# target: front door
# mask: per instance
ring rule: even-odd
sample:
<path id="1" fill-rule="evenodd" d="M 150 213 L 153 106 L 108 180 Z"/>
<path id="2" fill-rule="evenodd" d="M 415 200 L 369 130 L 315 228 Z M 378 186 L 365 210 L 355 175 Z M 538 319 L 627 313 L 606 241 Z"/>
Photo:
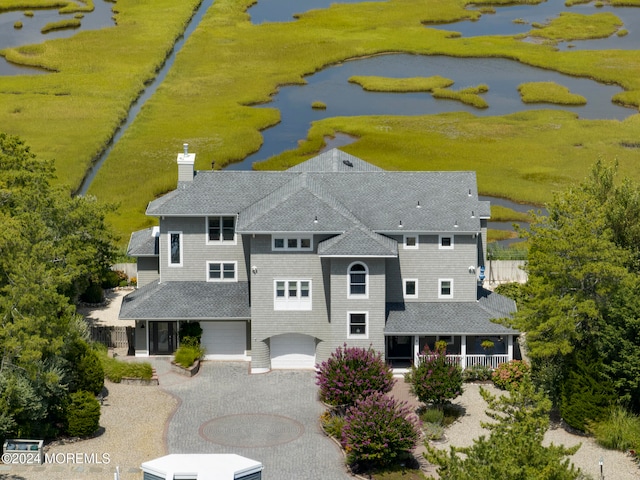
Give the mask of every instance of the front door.
<path id="1" fill-rule="evenodd" d="M 175 351 L 175 341 L 174 328 L 175 322 L 150 322 L 151 328 L 150 349 L 150 353 L 154 355 L 171 354 Z"/>

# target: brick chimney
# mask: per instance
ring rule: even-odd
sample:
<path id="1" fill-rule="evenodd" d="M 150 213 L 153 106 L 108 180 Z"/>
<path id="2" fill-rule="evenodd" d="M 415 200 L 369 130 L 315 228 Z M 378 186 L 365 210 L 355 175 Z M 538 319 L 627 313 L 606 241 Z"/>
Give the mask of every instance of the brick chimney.
<path id="1" fill-rule="evenodd" d="M 178 183 L 183 182 L 190 182 L 194 179 L 194 175 L 195 153 L 188 153 L 188 143 L 183 144 L 184 152 L 177 155 L 178 171 Z"/>

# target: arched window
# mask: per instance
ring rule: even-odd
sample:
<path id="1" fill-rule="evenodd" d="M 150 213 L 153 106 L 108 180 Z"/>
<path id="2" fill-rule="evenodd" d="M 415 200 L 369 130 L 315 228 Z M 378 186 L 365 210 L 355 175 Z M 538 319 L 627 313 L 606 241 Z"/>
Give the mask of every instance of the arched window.
<path id="1" fill-rule="evenodd" d="M 364 297 L 368 295 L 368 287 L 367 283 L 368 279 L 368 271 L 366 266 L 361 263 L 355 263 L 349 266 L 349 289 L 348 293 L 351 298 L 353 296 Z"/>

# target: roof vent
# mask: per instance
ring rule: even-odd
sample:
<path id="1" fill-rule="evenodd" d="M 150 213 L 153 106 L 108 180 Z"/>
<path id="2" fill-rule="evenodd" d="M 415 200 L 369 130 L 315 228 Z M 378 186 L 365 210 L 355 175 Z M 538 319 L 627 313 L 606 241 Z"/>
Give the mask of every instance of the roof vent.
<path id="1" fill-rule="evenodd" d="M 353 163 L 349 160 L 345 159 L 344 161 L 343 159 L 343 164 L 349 167 L 353 167 Z"/>
<path id="2" fill-rule="evenodd" d="M 184 151 L 184 155 L 187 156 L 188 154 L 188 143 L 184 143 L 183 146 Z"/>

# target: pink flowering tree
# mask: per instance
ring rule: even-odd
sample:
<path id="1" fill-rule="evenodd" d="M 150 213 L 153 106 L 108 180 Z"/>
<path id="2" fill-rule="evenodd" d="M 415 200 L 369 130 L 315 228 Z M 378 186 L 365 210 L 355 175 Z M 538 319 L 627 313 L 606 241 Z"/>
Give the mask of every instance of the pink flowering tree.
<path id="1" fill-rule="evenodd" d="M 445 348 L 440 347 L 433 351 L 426 347 L 423 356 L 417 365 L 414 365 L 411 370 L 407 375 L 406 380 L 411 386 L 411 392 L 422 402 L 426 404 L 433 404 L 436 406 L 440 406 L 460 395 L 462 391 L 463 379 L 461 367 L 456 363 L 450 363 L 446 357 Z"/>
<path id="2" fill-rule="evenodd" d="M 317 365 L 316 382 L 320 389 L 320 398 L 326 403 L 333 406 L 346 408 L 355 404 L 357 400 L 367 397 L 376 392 L 385 393 L 390 392 L 395 382 L 390 368 L 383 360 L 381 354 L 370 348 L 348 347 L 345 343 L 344 347 L 338 347 L 325 362 Z"/>
<path id="3" fill-rule="evenodd" d="M 342 432 L 342 445 L 347 454 L 347 460 L 350 465 L 356 465 L 361 469 L 367 470 L 371 468 L 389 465 L 410 454 L 411 450 L 415 447 L 419 437 L 419 420 L 405 402 L 400 402 L 380 392 L 375 392 L 365 398 L 356 401 L 355 405 L 349 408 L 345 417 L 345 422 Z"/>

